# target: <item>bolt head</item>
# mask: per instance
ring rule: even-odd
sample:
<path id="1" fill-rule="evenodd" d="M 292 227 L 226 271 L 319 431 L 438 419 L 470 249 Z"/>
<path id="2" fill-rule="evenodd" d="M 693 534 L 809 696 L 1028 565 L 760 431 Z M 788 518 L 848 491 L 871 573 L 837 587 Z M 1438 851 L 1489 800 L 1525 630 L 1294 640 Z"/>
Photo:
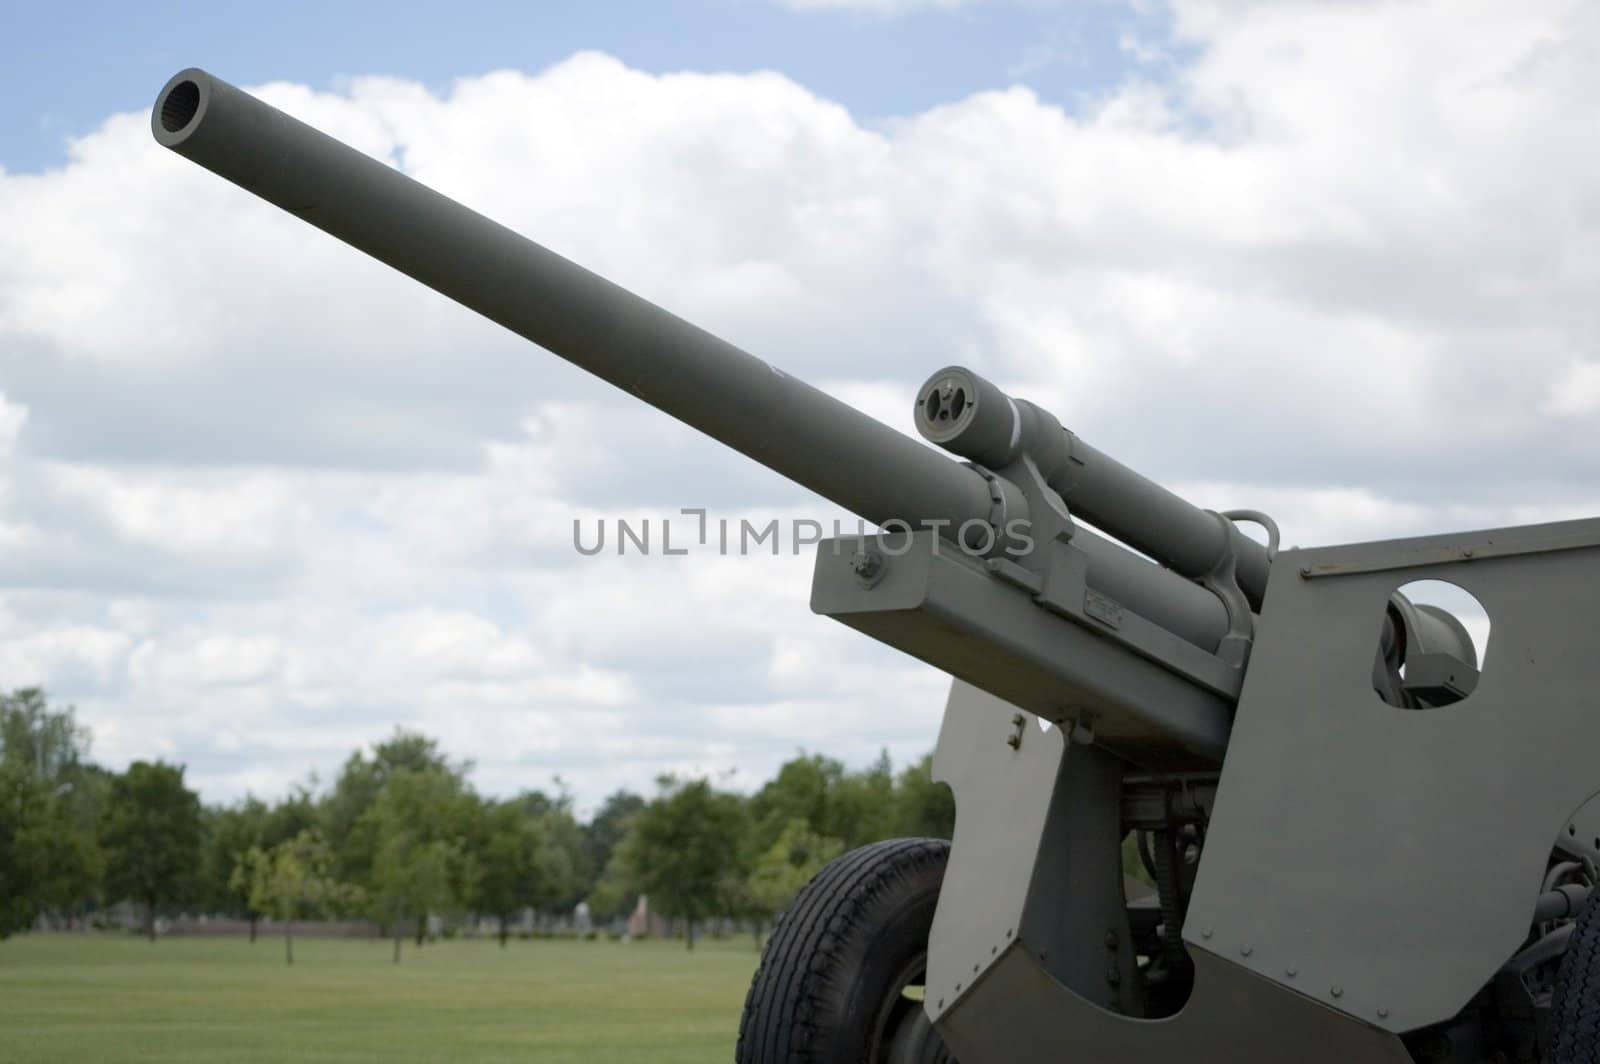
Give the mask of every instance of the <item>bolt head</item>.
<path id="1" fill-rule="evenodd" d="M 850 570 L 860 582 L 870 588 L 883 578 L 887 569 L 887 564 L 882 554 L 875 550 L 869 549 L 852 557 L 849 564 Z"/>

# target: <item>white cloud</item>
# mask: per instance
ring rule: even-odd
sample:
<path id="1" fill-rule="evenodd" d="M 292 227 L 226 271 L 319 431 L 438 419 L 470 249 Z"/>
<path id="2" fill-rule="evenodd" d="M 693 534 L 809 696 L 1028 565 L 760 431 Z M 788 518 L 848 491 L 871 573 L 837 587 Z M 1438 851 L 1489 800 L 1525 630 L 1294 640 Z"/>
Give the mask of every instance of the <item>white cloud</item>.
<path id="1" fill-rule="evenodd" d="M 1600 360 L 1575 362 L 1553 384 L 1547 399 L 1546 408 L 1553 413 L 1567 415 L 1583 415 L 1600 413 Z"/>
<path id="2" fill-rule="evenodd" d="M 27 419 L 27 408 L 8 400 L 4 394 L 0 392 L 0 456 L 10 455 Z"/>
<path id="3" fill-rule="evenodd" d="M 939 365 L 964 361 L 1044 403 L 1095 444 L 1213 507 L 1256 506 L 1278 514 L 1289 542 L 1307 545 L 1593 513 L 1600 501 L 1592 418 L 1600 408 L 1600 152 L 1590 144 L 1600 17 L 1590 5 L 1180 5 L 1173 36 L 1140 43 L 1170 80 L 1132 79 L 1075 118 L 1023 89 L 982 93 L 876 129 L 778 75 L 649 75 L 588 53 L 534 75 L 504 72 L 463 80 L 442 96 L 398 79 L 361 79 L 344 96 L 273 84 L 263 96 L 904 429 L 915 384 Z M 77 143 L 64 170 L 0 178 L 0 682 L 41 682 L 80 705 L 104 758 L 182 757 L 213 799 L 334 770 L 348 749 L 404 723 L 436 734 L 499 792 L 565 775 L 585 801 L 687 765 L 753 782 L 801 745 L 864 761 L 884 745 L 902 759 L 932 744 L 941 682 L 932 672 L 806 611 L 809 558 L 578 558 L 569 546 L 573 518 L 657 517 L 702 504 L 731 519 L 834 514 L 793 488 L 152 145 L 143 115 L 117 116 Z"/>

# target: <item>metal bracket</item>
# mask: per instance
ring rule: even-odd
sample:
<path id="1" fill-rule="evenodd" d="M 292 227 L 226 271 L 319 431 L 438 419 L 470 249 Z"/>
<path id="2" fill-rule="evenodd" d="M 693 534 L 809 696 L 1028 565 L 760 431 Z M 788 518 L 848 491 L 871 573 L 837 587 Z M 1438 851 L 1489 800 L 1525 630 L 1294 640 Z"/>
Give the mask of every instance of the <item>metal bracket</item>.
<path id="1" fill-rule="evenodd" d="M 1018 559 L 1024 567 L 1043 572 L 1052 560 L 1048 545 L 1055 542 L 1070 543 L 1076 527 L 1066 503 L 1048 483 L 1033 457 L 1025 451 L 1014 461 L 995 472 L 979 469 L 987 478 L 1015 486 L 1026 506 L 1030 535 L 1034 542 L 1034 550 Z"/>
<path id="2" fill-rule="evenodd" d="M 1254 636 L 1254 619 L 1248 599 L 1239 585 L 1236 572 L 1238 557 L 1233 521 L 1227 516 L 1213 511 L 1207 511 L 1224 527 L 1223 541 L 1225 545 L 1214 567 L 1199 580 L 1201 584 L 1218 596 L 1225 608 L 1229 629 L 1218 645 L 1216 656 L 1231 665 L 1242 668 L 1247 664 Z"/>

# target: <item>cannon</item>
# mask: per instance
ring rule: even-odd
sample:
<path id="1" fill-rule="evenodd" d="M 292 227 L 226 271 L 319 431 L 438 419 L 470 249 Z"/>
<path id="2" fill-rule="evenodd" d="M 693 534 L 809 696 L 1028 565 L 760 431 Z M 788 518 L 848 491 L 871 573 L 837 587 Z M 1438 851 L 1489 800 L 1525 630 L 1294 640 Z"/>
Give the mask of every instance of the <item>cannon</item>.
<path id="1" fill-rule="evenodd" d="M 1200 509 L 1102 452 L 1040 409 L 962 366 L 935 371 L 912 399 L 918 442 L 197 68 L 163 86 L 150 118 L 157 142 L 872 522 L 877 532 L 823 540 L 817 549 L 810 607 L 953 676 L 933 767 L 957 798 L 954 840 L 891 840 L 848 853 L 822 870 L 776 923 L 747 996 L 737 1047 L 740 1061 L 928 1061 L 1447 1062 L 1600 1061 L 1600 904 L 1591 897 L 1600 861 L 1600 715 L 1595 712 L 1600 680 L 1600 519 L 1309 549 L 1282 549 L 1265 513 Z M 1422 579 L 1451 582 L 1475 596 L 1493 620 L 1494 649 L 1481 661 L 1461 619 L 1398 590 Z M 1124 875 L 1130 851 L 1145 875 Z"/>

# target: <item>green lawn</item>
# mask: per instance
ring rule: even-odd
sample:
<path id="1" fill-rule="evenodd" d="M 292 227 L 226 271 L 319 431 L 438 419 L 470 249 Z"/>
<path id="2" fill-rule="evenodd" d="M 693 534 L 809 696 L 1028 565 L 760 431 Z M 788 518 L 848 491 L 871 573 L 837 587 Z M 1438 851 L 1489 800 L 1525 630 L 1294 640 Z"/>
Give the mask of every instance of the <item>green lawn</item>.
<path id="1" fill-rule="evenodd" d="M 24 935 L 0 942 L 0 1059 L 10 1064 L 39 1061 L 369 1061 L 706 1062 L 732 1059 L 743 993 L 758 958 L 750 938 L 698 942 L 692 954 L 680 942 L 512 941 L 506 949 L 485 941 L 447 942 L 406 949 L 399 967 L 391 964 L 390 944 L 376 940 L 295 940 L 295 966 L 285 966 L 281 939 L 265 936 L 253 947 L 242 939 L 174 938 L 154 943 L 117 935 Z"/>

